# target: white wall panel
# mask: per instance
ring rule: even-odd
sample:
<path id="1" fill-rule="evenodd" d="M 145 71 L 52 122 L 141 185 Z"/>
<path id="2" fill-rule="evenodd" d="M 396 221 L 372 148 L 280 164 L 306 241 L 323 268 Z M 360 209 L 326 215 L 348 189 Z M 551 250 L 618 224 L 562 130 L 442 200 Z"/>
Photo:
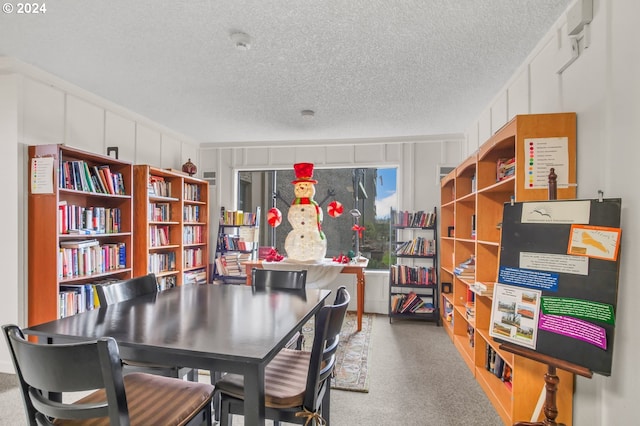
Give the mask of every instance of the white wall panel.
<path id="1" fill-rule="evenodd" d="M 287 147 L 276 147 L 270 149 L 270 155 L 269 160 L 274 169 L 290 168 L 294 164 L 296 163 L 297 151 L 295 148 Z M 267 159 L 265 157 L 265 162 Z"/>
<path id="2" fill-rule="evenodd" d="M 531 113 L 546 113 L 561 112 L 560 104 L 559 83 L 559 76 L 556 72 L 557 59 L 557 40 L 554 38 L 550 40 L 533 59 L 530 66 L 531 89 L 530 96 Z"/>
<path id="3" fill-rule="evenodd" d="M 380 164 L 385 162 L 385 154 L 384 145 L 380 144 L 374 144 L 370 145 L 355 145 L 355 162 L 359 164 Z"/>
<path id="4" fill-rule="evenodd" d="M 60 90 L 26 77 L 22 79 L 23 89 L 23 102 L 22 106 L 23 126 L 23 142 L 28 145 L 39 144 L 46 144 L 50 143 L 55 144 L 63 143 L 65 139 L 64 131 L 65 121 L 64 117 L 65 111 L 65 99 L 64 92 Z"/>
<path id="5" fill-rule="evenodd" d="M 134 121 L 123 117 L 110 111 L 106 111 L 105 118 L 105 146 L 102 152 L 106 153 L 106 147 L 118 147 L 119 159 L 131 162 L 135 162 L 136 144 L 136 126 Z"/>
<path id="6" fill-rule="evenodd" d="M 386 163 L 399 164 L 401 161 L 401 155 L 402 149 L 400 144 L 389 143 L 384 145 L 385 153 L 385 157 Z"/>
<path id="7" fill-rule="evenodd" d="M 161 134 L 161 159 L 158 165 L 162 168 L 172 168 L 180 171 L 182 166 L 186 161 L 181 161 L 181 142 L 177 139 L 166 134 Z M 196 163 L 198 159 L 194 157 L 195 158 L 191 158 L 192 162 Z"/>
<path id="8" fill-rule="evenodd" d="M 478 144 L 471 152 L 475 152 L 479 146 L 483 144 L 486 140 L 490 138 L 493 133 L 491 127 L 491 108 L 486 108 L 479 117 L 478 122 Z M 471 145 L 470 148 L 474 148 Z"/>
<path id="9" fill-rule="evenodd" d="M 505 91 L 498 96 L 494 102 L 491 107 L 491 134 L 493 134 L 505 124 L 507 123 L 508 111 L 508 97 Z"/>
<path id="10" fill-rule="evenodd" d="M 135 164 L 146 164 L 154 166 L 157 166 L 161 164 L 161 133 L 158 131 L 145 126 L 141 124 L 136 124 L 136 157 Z"/>
<path id="11" fill-rule="evenodd" d="M 508 89 L 508 114 L 507 121 L 509 121 L 517 115 L 522 114 L 529 114 L 529 70 L 527 66 L 515 77 L 512 84 Z"/>
<path id="12" fill-rule="evenodd" d="M 77 97 L 67 94 L 66 99 L 66 109 L 65 142 L 69 145 L 88 151 L 98 153 L 106 153 L 103 148 L 104 146 L 104 117 L 105 113 L 104 109 Z"/>
<path id="13" fill-rule="evenodd" d="M 440 186 L 438 181 L 434 178 L 441 156 L 441 143 L 415 143 L 413 160 L 414 164 L 413 178 L 414 186 L 413 190 L 414 194 L 413 210 L 421 210 L 428 211 L 433 209 L 439 203 L 440 197 Z M 402 210 L 409 208 L 402 206 Z"/>
<path id="14" fill-rule="evenodd" d="M 245 163 L 244 165 L 250 168 L 253 166 L 264 166 L 265 162 L 269 159 L 270 149 L 267 147 L 253 147 L 251 148 L 245 148 Z"/>
<path id="15" fill-rule="evenodd" d="M 348 163 L 352 163 L 356 162 L 355 157 L 354 146 L 350 144 L 345 145 L 332 145 L 326 147 L 326 159 L 327 165 L 338 165 Z"/>
<path id="16" fill-rule="evenodd" d="M 307 162 L 315 163 L 318 167 L 326 164 L 326 152 L 325 147 L 319 146 L 314 146 L 310 147 L 295 147 L 295 162 L 289 165 L 292 167 L 294 163 Z"/>

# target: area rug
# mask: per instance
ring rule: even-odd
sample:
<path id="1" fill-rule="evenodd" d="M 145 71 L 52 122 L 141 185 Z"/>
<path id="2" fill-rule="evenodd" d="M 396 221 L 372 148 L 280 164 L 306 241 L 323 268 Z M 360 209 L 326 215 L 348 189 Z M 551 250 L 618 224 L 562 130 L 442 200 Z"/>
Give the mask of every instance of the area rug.
<path id="1" fill-rule="evenodd" d="M 369 392 L 368 362 L 371 348 L 371 333 L 373 322 L 373 315 L 364 313 L 362 317 L 362 330 L 357 333 L 357 316 L 355 312 L 347 312 L 341 332 L 339 346 L 336 355 L 336 365 L 334 377 L 332 381 L 332 388 L 349 391 Z M 313 322 L 311 321 L 303 327 L 303 333 L 305 337 L 304 350 L 311 350 L 314 330 Z"/>

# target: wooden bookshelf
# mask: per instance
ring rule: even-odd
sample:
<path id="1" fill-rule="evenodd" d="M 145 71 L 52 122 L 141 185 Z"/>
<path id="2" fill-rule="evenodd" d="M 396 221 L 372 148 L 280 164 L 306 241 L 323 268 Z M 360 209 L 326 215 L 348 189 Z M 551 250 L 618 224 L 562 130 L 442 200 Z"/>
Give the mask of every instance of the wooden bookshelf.
<path id="1" fill-rule="evenodd" d="M 445 318 L 447 309 L 441 309 L 442 321 L 456 348 L 506 425 L 530 420 L 543 386 L 543 378 L 548 366 L 499 350 L 499 344 L 489 335 L 492 295 L 469 294 L 476 282 L 491 284 L 497 281 L 499 261 L 502 214 L 504 203 L 548 199 L 548 190 L 532 183 L 529 174 L 528 144 L 537 139 L 548 138 L 567 138 L 567 157 L 568 185 L 558 188 L 557 199 L 570 199 L 576 197 L 576 115 L 572 113 L 518 115 L 499 130 L 472 155 L 441 180 L 440 245 L 439 283 L 451 282 L 452 293 L 443 294 L 443 303 L 448 302 L 452 305 L 452 323 Z M 559 414 L 558 421 L 571 426 L 572 415 L 573 374 L 558 370 L 561 385 L 557 393 Z M 486 356 L 488 346 L 512 369 L 511 387 L 505 385 L 502 379 L 486 369 Z M 475 258 L 475 272 L 471 278 L 462 278 L 455 274 L 455 267 L 471 258 Z M 498 176 L 498 164 L 515 158 L 512 175 Z"/>
<path id="2" fill-rule="evenodd" d="M 134 272 L 136 276 L 154 272 L 158 280 L 159 288 L 164 289 L 189 283 L 202 283 L 208 281 L 209 227 L 208 222 L 208 182 L 179 173 L 146 165 L 135 165 L 134 170 L 134 205 L 135 211 L 134 224 L 137 231 L 134 243 Z"/>
<path id="3" fill-rule="evenodd" d="M 127 162 L 61 145 L 50 144 L 29 146 L 28 233 L 28 322 L 30 326 L 57 319 L 63 314 L 70 315 L 70 311 L 63 312 L 60 291 L 60 285 L 89 285 L 100 281 L 132 278 L 132 243 L 133 239 L 132 216 L 132 165 Z M 106 181 L 100 182 L 91 177 L 105 176 L 106 168 L 124 189 L 119 193 L 103 193 Z M 98 244 L 89 251 L 61 251 L 61 244 L 97 239 Z M 94 222 L 82 223 L 88 219 L 96 219 Z M 78 256 L 82 258 L 82 266 L 77 262 Z M 75 267 L 73 263 L 74 252 L 76 257 Z M 96 172 L 100 167 L 104 170 Z"/>

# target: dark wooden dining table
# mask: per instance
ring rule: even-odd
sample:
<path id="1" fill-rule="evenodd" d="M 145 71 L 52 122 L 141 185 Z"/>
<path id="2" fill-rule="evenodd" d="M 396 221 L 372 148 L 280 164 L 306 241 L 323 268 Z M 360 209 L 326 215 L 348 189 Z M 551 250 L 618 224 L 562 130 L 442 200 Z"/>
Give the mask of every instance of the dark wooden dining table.
<path id="1" fill-rule="evenodd" d="M 25 329 L 26 334 L 37 336 L 41 343 L 54 343 L 96 339 L 105 336 L 111 336 L 118 342 L 121 358 L 215 371 L 223 371 L 245 375 L 245 425 L 264 425 L 264 374 L 266 366 L 300 328 L 320 310 L 331 291 L 324 289 L 309 289 L 295 292 L 277 291 L 257 292 L 248 286 L 206 284 L 202 285 L 186 285 L 38 325 Z"/>

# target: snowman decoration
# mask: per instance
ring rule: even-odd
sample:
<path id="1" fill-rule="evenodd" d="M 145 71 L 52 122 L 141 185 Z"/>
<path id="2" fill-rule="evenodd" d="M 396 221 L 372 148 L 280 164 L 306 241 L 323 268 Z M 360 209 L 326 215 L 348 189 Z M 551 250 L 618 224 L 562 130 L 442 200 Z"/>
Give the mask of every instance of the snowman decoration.
<path id="1" fill-rule="evenodd" d="M 288 211 L 287 218 L 292 228 L 286 238 L 284 245 L 288 260 L 300 262 L 313 263 L 319 262 L 326 257 L 327 246 L 326 237 L 322 230 L 323 213 L 318 203 L 314 200 L 316 180 L 313 179 L 313 163 L 296 163 L 294 167 L 296 178 L 293 182 L 294 186 L 294 199 Z"/>

